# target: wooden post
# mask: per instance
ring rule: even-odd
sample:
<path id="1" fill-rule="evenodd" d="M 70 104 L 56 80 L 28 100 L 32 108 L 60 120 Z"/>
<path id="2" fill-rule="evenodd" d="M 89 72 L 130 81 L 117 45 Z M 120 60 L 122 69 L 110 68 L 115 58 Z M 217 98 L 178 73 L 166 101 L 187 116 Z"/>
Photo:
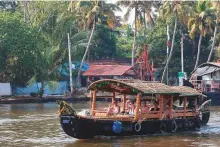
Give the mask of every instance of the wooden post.
<path id="1" fill-rule="evenodd" d="M 170 113 L 169 118 L 172 119 L 173 117 L 173 96 L 171 96 L 170 103 Z"/>
<path id="2" fill-rule="evenodd" d="M 186 118 L 186 109 L 187 97 L 184 97 L 184 118 Z"/>
<path id="3" fill-rule="evenodd" d="M 141 98 L 141 94 L 137 94 L 136 103 L 135 113 L 134 120 L 137 121 L 139 120 L 139 114 L 140 104 Z"/>
<path id="4" fill-rule="evenodd" d="M 198 112 L 197 109 L 198 109 L 197 106 L 197 96 L 195 99 L 195 116 L 196 116 Z"/>
<path id="5" fill-rule="evenodd" d="M 162 119 L 163 115 L 163 106 L 164 96 L 162 95 L 160 95 L 159 106 L 160 106 L 159 115 L 160 119 Z"/>
<path id="6" fill-rule="evenodd" d="M 115 92 L 113 91 L 112 103 L 114 100 L 115 102 Z"/>
<path id="7" fill-rule="evenodd" d="M 94 90 L 93 92 L 93 96 L 92 107 L 92 111 L 91 109 L 92 113 L 92 116 L 96 115 L 95 114 L 94 109 L 95 111 L 96 101 L 96 90 Z"/>
<path id="8" fill-rule="evenodd" d="M 123 112 L 125 112 L 126 102 L 126 94 L 124 94 L 123 97 Z"/>
<path id="9" fill-rule="evenodd" d="M 93 93 L 90 89 L 90 109 L 92 109 L 92 105 L 93 97 Z"/>

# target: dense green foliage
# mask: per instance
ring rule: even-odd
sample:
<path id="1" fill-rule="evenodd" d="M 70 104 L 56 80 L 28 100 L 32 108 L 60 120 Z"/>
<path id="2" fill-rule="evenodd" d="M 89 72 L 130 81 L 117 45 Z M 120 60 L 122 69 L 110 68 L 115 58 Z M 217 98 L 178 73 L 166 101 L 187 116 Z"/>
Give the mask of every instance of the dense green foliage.
<path id="1" fill-rule="evenodd" d="M 180 58 L 180 46 L 181 34 L 185 35 L 184 44 L 184 69 L 189 74 L 193 69 L 196 61 L 200 34 L 204 35 L 201 42 L 199 64 L 207 61 L 208 55 L 211 49 L 214 26 L 218 27 L 214 49 L 219 47 L 220 37 L 218 19 L 216 5 L 211 2 L 205 4 L 197 2 L 184 2 L 178 3 L 162 2 L 158 3 L 137 1 L 137 3 L 128 2 L 118 3 L 129 8 L 125 17 L 127 17 L 133 8 L 137 9 L 136 24 L 136 29 L 134 30 L 134 24 L 122 24 L 122 19 L 116 19 L 115 14 L 115 10 L 120 10 L 119 5 L 111 4 L 107 4 L 104 2 L 94 1 L 90 2 L 76 1 L 70 1 L 59 2 L 47 1 L 7 2 L 1 1 L 0 7 L 0 82 L 11 82 L 16 85 L 23 85 L 36 81 L 46 84 L 54 85 L 56 82 L 48 83 L 46 81 L 58 81 L 61 77 L 57 68 L 68 61 L 68 50 L 67 33 L 70 33 L 72 61 L 81 61 L 87 47 L 93 23 L 96 23 L 94 35 L 91 42 L 87 56 L 87 59 L 91 60 L 121 58 L 132 58 L 132 47 L 137 58 L 143 49 L 144 43 L 149 44 L 150 48 L 150 59 L 159 70 L 160 75 L 166 63 L 167 55 L 166 56 L 167 35 L 167 23 L 170 27 L 170 36 L 173 37 L 174 19 L 175 15 L 178 19 L 176 34 L 174 44 L 174 48 L 169 66 L 170 75 L 176 76 L 181 69 Z M 214 55 L 211 60 L 219 58 L 219 50 L 214 50 Z M 159 11 L 164 13 L 152 13 L 152 5 L 155 12 Z M 132 44 L 135 36 L 135 46 Z"/>
<path id="2" fill-rule="evenodd" d="M 23 23 L 19 14 L 15 13 L 1 12 L 0 15 L 0 53 L 0 81 L 5 82 L 10 82 L 22 84 L 26 81 L 31 77 L 33 73 L 32 66 L 35 65 L 34 60 L 33 60 L 36 56 L 37 46 L 39 42 L 39 45 L 42 41 L 35 28 L 32 28 Z"/>

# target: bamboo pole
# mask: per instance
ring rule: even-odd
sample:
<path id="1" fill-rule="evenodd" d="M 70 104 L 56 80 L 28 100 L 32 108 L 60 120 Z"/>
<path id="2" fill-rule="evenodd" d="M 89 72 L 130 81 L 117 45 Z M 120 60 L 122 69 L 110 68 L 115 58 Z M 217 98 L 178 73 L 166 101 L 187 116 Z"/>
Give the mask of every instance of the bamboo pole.
<path id="1" fill-rule="evenodd" d="M 67 33 L 68 41 L 68 47 L 69 61 L 69 74 L 70 86 L 71 96 L 73 93 L 73 88 L 72 75 L 72 67 L 71 54 L 71 45 L 69 33 Z"/>
<path id="2" fill-rule="evenodd" d="M 184 97 L 184 118 L 186 118 L 186 107 L 187 97 Z"/>
<path id="3" fill-rule="evenodd" d="M 139 120 L 139 115 L 140 103 L 141 99 L 140 101 L 141 97 L 141 94 L 137 94 L 136 100 L 136 104 L 135 113 L 134 120 L 137 121 Z"/>
<path id="4" fill-rule="evenodd" d="M 96 115 L 95 114 L 94 112 L 96 104 L 96 90 L 93 91 L 93 95 L 92 108 L 91 112 L 92 110 L 92 116 Z"/>

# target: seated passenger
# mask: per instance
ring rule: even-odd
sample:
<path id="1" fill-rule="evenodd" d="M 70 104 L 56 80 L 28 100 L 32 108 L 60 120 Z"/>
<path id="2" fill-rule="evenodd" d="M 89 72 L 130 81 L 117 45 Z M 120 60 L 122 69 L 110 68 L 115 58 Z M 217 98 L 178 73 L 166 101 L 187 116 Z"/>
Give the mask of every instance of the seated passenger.
<path id="1" fill-rule="evenodd" d="M 134 102 L 132 101 L 131 100 L 128 104 L 128 108 L 127 106 L 128 110 L 129 115 L 130 114 L 134 114 L 135 108 Z"/>
<path id="2" fill-rule="evenodd" d="M 131 100 L 128 99 L 126 102 L 126 106 L 124 107 L 128 108 L 130 103 L 131 103 Z"/>
<path id="3" fill-rule="evenodd" d="M 142 102 L 141 107 L 141 113 L 147 113 L 150 109 L 150 105 L 146 105 L 148 104 L 146 102 Z"/>
<path id="4" fill-rule="evenodd" d="M 165 114 L 164 118 L 172 118 L 173 116 L 174 110 L 172 109 L 171 111 L 169 105 L 166 105 L 165 107 L 164 114 Z"/>
<path id="5" fill-rule="evenodd" d="M 114 102 L 113 100 L 112 105 L 109 106 L 108 111 L 107 113 L 110 114 L 116 114 L 120 112 L 120 107 L 119 107 L 117 102 L 115 100 Z"/>

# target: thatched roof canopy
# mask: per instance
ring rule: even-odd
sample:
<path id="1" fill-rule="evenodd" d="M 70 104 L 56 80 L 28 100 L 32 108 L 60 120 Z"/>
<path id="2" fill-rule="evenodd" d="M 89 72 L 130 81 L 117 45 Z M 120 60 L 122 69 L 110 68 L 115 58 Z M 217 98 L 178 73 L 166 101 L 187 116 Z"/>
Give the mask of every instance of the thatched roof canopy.
<path id="1" fill-rule="evenodd" d="M 116 92 L 128 94 L 133 95 L 140 93 L 147 95 L 158 94 L 179 94 L 179 92 L 172 89 L 168 86 L 164 84 L 160 83 L 156 83 L 138 80 L 118 80 L 110 79 L 106 79 L 104 80 L 100 80 L 93 83 L 87 88 L 90 90 L 97 90 L 111 92 L 115 91 Z"/>
<path id="2" fill-rule="evenodd" d="M 192 87 L 182 86 L 171 86 L 171 89 L 175 89 L 174 90 L 179 92 L 180 94 L 180 96 L 204 96 L 204 95 L 195 89 L 191 88 Z"/>
<path id="3" fill-rule="evenodd" d="M 183 86 L 168 86 L 162 83 L 154 82 L 150 82 L 138 80 L 119 80 L 109 79 L 105 79 L 103 80 L 99 80 L 91 84 L 88 88 L 90 90 L 98 90 L 107 92 L 111 92 L 115 91 L 116 92 L 123 93 L 131 95 L 136 95 L 139 93 L 143 94 L 143 95 L 162 94 L 171 95 L 190 96 L 202 96 L 202 94 L 196 90 L 192 88 Z"/>

